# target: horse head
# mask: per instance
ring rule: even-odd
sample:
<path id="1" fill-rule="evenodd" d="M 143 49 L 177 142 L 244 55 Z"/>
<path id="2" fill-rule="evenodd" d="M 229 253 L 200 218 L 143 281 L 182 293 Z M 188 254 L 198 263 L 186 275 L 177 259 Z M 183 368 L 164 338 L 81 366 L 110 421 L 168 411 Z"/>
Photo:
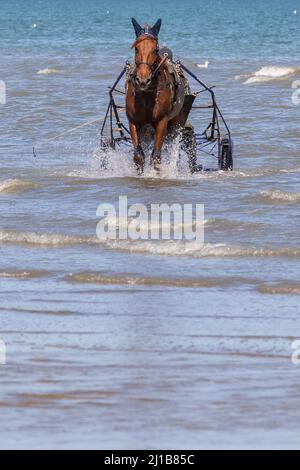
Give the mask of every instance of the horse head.
<path id="1" fill-rule="evenodd" d="M 132 22 L 136 35 L 136 39 L 132 46 L 135 50 L 135 59 L 136 69 L 135 82 L 137 87 L 142 91 L 147 91 L 153 78 L 159 56 L 158 41 L 158 35 L 161 25 L 161 19 L 158 19 L 154 26 L 146 24 L 142 28 L 139 24 L 133 17 Z"/>

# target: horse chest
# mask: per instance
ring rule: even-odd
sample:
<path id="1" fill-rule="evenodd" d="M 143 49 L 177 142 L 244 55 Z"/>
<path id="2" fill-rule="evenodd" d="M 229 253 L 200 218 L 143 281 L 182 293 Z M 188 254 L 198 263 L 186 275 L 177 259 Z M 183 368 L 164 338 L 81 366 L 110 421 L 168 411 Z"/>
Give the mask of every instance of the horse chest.
<path id="1" fill-rule="evenodd" d="M 138 123 L 151 122 L 153 119 L 153 113 L 156 103 L 156 95 L 149 93 L 133 93 L 131 97 L 129 96 L 127 100 L 127 104 L 126 108 L 129 119 L 133 121 Z"/>
<path id="2" fill-rule="evenodd" d="M 174 85 L 171 76 L 167 70 L 163 70 L 158 75 L 157 80 L 154 80 L 150 90 L 142 92 L 136 90 L 132 82 L 129 82 L 126 97 L 126 110 L 128 119 L 133 123 L 140 126 L 146 124 L 151 124 L 155 127 L 160 120 L 171 113 L 173 106 Z"/>

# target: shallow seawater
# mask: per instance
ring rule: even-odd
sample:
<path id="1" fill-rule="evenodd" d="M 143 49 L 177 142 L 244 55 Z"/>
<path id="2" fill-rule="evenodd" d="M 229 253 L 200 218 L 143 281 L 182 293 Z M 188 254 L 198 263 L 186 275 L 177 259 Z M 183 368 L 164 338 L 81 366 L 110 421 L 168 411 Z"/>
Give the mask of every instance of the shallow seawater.
<path id="1" fill-rule="evenodd" d="M 142 2 L 95 1 L 32 1 L 2 2 L 0 80 L 6 81 L 7 105 L 0 105 L 0 254 L 0 339 L 6 343 L 6 365 L 0 365 L 1 448 L 299 448 L 299 366 L 292 364 L 293 341 L 300 338 L 299 219 L 300 199 L 299 108 L 292 101 L 292 81 L 299 79 L 299 14 L 294 16 L 295 2 L 270 0 L 243 5 L 236 1 L 152 2 L 146 12 Z M 216 98 L 230 126 L 235 144 L 234 171 L 201 173 L 192 176 L 179 164 L 177 148 L 165 148 L 162 172 L 157 176 L 148 166 L 142 178 L 136 174 L 129 150 L 111 152 L 107 169 L 103 170 L 99 141 L 99 124 L 89 126 L 44 145 L 42 141 L 105 113 L 108 88 L 132 51 L 133 33 L 129 18 L 151 22 L 162 16 L 161 40 L 209 85 L 216 85 Z M 126 240 L 101 242 L 96 238 L 97 208 L 103 202 L 117 205 L 120 194 L 128 197 L 128 203 L 197 203 L 205 205 L 205 245 L 200 248 L 195 242 Z M 201 114 L 191 117 L 196 127 L 203 122 Z M 39 145 L 36 159 L 32 153 L 33 144 Z M 196 67 L 208 60 L 207 69 Z"/>

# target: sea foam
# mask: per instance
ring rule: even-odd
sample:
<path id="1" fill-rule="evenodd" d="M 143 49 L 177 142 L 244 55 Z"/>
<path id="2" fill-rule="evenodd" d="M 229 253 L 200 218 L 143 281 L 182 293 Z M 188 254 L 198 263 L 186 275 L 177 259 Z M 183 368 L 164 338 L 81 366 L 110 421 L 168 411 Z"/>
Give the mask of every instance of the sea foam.
<path id="1" fill-rule="evenodd" d="M 284 80 L 296 74 L 300 69 L 297 67 L 292 67 L 270 66 L 264 66 L 249 76 L 250 75 L 245 75 L 237 76 L 236 79 L 249 77 L 244 82 L 244 84 L 250 84 L 267 82 L 277 80 Z"/>
<path id="2" fill-rule="evenodd" d="M 284 203 L 292 203 L 299 202 L 300 200 L 300 193 L 298 192 L 285 192 L 278 190 L 262 190 L 264 191 L 260 191 L 260 194 L 265 201 Z"/>
<path id="3" fill-rule="evenodd" d="M 38 75 L 49 75 L 53 74 L 60 73 L 60 70 L 53 68 L 44 68 L 46 69 L 42 69 L 38 71 L 37 72 Z"/>

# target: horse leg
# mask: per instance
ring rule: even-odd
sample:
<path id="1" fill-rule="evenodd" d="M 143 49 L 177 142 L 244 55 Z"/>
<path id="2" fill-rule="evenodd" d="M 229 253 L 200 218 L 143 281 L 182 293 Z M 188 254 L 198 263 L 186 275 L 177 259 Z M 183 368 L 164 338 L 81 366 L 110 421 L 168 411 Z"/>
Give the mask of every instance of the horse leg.
<path id="1" fill-rule="evenodd" d="M 165 116 L 157 123 L 155 131 L 155 137 L 154 148 L 151 155 L 151 164 L 153 164 L 154 169 L 158 171 L 160 169 L 161 159 L 161 151 L 168 124 L 168 118 L 169 117 Z"/>
<path id="2" fill-rule="evenodd" d="M 145 156 L 144 152 L 141 146 L 137 128 L 136 124 L 130 123 L 130 132 L 133 145 L 134 149 L 134 155 L 133 160 L 139 173 L 142 173 L 144 168 Z"/>

